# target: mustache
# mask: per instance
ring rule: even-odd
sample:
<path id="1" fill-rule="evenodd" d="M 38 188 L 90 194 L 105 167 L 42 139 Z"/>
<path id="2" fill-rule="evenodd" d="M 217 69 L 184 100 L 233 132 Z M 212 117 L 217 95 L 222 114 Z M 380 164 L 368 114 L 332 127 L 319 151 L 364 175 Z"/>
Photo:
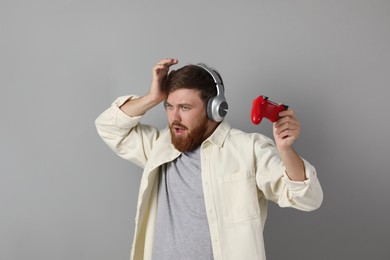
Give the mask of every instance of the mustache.
<path id="1" fill-rule="evenodd" d="M 186 130 L 187 130 L 187 127 L 179 122 L 175 121 L 171 124 L 171 128 L 177 127 L 182 128 Z"/>

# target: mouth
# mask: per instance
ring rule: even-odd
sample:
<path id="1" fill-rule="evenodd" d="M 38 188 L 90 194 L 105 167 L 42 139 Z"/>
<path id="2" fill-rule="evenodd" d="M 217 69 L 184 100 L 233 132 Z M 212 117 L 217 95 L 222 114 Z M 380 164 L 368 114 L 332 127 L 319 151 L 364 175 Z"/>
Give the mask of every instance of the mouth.
<path id="1" fill-rule="evenodd" d="M 186 127 L 180 125 L 174 124 L 176 125 L 172 125 L 171 129 L 172 129 L 174 134 L 179 136 L 184 134 L 187 129 Z"/>

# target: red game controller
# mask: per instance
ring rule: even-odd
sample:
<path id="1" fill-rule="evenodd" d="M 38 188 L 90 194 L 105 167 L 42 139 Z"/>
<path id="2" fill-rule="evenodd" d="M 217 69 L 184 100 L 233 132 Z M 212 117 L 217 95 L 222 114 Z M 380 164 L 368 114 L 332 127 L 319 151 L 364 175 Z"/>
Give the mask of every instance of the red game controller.
<path id="1" fill-rule="evenodd" d="M 288 109 L 288 105 L 281 104 L 279 105 L 273 102 L 268 100 L 268 97 L 264 96 L 260 96 L 255 99 L 254 99 L 252 107 L 251 116 L 252 122 L 256 125 L 260 123 L 263 117 L 267 118 L 272 122 L 276 122 L 279 118 L 279 114 L 280 112 Z"/>

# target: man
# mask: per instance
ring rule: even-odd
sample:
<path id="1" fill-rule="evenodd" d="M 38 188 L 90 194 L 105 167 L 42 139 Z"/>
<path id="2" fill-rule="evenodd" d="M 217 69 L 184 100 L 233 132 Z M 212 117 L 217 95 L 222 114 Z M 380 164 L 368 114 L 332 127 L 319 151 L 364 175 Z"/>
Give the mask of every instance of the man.
<path id="1" fill-rule="evenodd" d="M 179 62 L 175 59 L 164 59 L 154 66 L 151 86 L 147 94 L 141 97 L 133 95 L 119 98 L 104 112 L 97 118 L 96 124 L 99 135 L 118 155 L 144 168 L 140 186 L 134 240 L 132 248 L 131 259 L 232 259 L 239 260 L 265 259 L 263 231 L 267 213 L 267 200 L 273 201 L 282 207 L 291 207 L 306 211 L 316 210 L 321 204 L 323 196 L 321 187 L 317 178 L 315 168 L 297 154 L 292 146 L 300 134 L 300 124 L 292 110 L 283 111 L 279 114 L 280 118 L 273 126 L 274 141 L 258 133 L 249 134 L 236 129 L 232 129 L 223 118 L 227 110 L 227 104 L 223 96 L 223 83 L 216 71 L 204 65 L 189 65 L 168 73 L 171 66 Z M 162 101 L 165 105 L 169 127 L 162 130 L 139 123 L 142 116 Z"/>

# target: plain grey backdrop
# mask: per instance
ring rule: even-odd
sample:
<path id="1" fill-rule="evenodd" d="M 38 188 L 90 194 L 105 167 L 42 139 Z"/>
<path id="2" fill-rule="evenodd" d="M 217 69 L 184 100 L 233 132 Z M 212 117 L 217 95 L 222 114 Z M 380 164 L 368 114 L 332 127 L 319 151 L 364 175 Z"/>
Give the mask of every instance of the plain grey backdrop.
<path id="1" fill-rule="evenodd" d="M 271 203 L 265 234 L 268 259 L 389 259 L 390 253 L 390 191 L 389 106 L 388 97 L 390 84 L 390 1 L 362 0 L 314 0 L 200 1 L 50 0 L 20 1 L 0 0 L 0 109 L 1 113 L 0 180 L 0 260 L 67 260 L 128 259 L 133 235 L 136 204 L 141 169 L 113 154 L 97 135 L 93 120 L 119 96 L 132 93 L 143 95 L 149 88 L 152 66 L 162 58 L 173 57 L 180 59 L 179 67 L 190 63 L 203 62 L 218 69 L 223 77 L 230 109 L 227 119 L 233 126 L 249 132 L 260 132 L 271 136 L 272 124 L 266 120 L 256 127 L 250 120 L 251 101 L 259 95 L 266 95 L 276 102 L 284 102 L 296 111 L 302 124 L 302 134 L 295 146 L 302 156 L 316 166 L 325 195 L 323 205 L 319 210 L 309 213 L 280 208 Z M 163 107 L 159 106 L 149 113 L 142 121 L 163 128 L 166 123 Z"/>

